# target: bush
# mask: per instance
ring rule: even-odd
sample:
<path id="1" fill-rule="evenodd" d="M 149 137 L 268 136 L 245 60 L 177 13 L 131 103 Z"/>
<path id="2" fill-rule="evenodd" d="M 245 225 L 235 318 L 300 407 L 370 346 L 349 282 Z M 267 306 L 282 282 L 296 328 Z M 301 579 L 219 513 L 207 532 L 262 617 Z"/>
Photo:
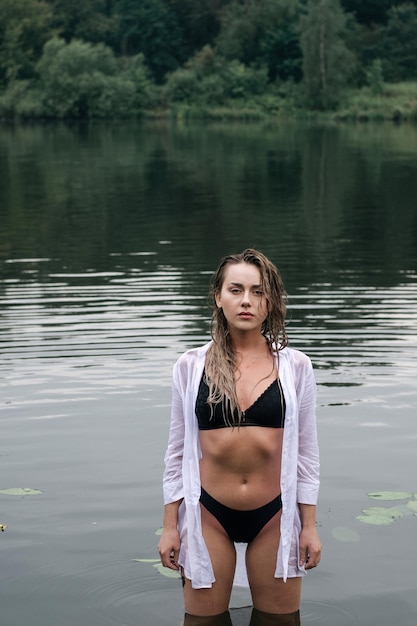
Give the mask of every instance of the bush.
<path id="1" fill-rule="evenodd" d="M 77 117 L 102 118 L 108 118 L 112 117 L 123 118 L 130 116 L 132 112 L 135 95 L 135 89 L 133 83 L 121 77 L 113 76 L 106 76 L 98 72 L 83 76 L 78 87 L 77 102 L 73 104 L 76 106 Z"/>
<path id="2" fill-rule="evenodd" d="M 180 102 L 203 105 L 222 105 L 229 99 L 239 99 L 262 94 L 268 89 L 268 73 L 266 67 L 258 68 L 251 68 L 235 60 L 228 62 L 223 58 L 215 55 L 214 51 L 207 45 L 183 68 L 178 69 L 169 76 L 163 91 L 166 102 Z"/>
<path id="3" fill-rule="evenodd" d="M 378 95 L 383 93 L 384 87 L 384 80 L 383 76 L 382 63 L 380 59 L 375 59 L 371 64 L 367 70 L 366 75 L 367 83 L 371 90 L 374 95 Z"/>
<path id="4" fill-rule="evenodd" d="M 39 84 L 41 89 L 44 112 L 46 116 L 55 118 L 126 117 L 135 113 L 136 89 L 134 83 L 126 77 L 118 76 L 118 66 L 112 51 L 102 44 L 95 45 L 75 40 L 68 44 L 59 39 L 55 38 L 45 44 L 43 55 L 37 67 L 39 74 Z"/>
<path id="5" fill-rule="evenodd" d="M 180 68 L 169 75 L 163 90 L 164 98 L 169 102 L 193 102 L 201 95 L 201 84 L 195 72 L 189 68 Z"/>
<path id="6" fill-rule="evenodd" d="M 28 118 L 38 118 L 43 117 L 44 112 L 43 108 L 41 95 L 38 90 L 32 87 L 32 82 L 28 80 L 15 80 L 10 83 L 5 91 L 0 97 L 0 118 L 5 119 L 12 119 L 16 117 Z"/>
<path id="7" fill-rule="evenodd" d="M 0 96 L 0 118 L 12 118 L 15 114 L 16 104 L 20 101 L 27 91 L 29 82 L 27 81 L 14 81 L 9 84 L 7 88 Z"/>
<path id="8" fill-rule="evenodd" d="M 268 74 L 266 68 L 256 69 L 250 68 L 237 61 L 233 61 L 225 66 L 223 73 L 223 78 L 225 86 L 225 91 L 228 97 L 235 98 L 242 98 L 250 96 L 263 94 L 267 90 L 268 84 Z"/>
<path id="9" fill-rule="evenodd" d="M 157 94 L 155 86 L 149 75 L 145 62 L 143 54 L 138 54 L 138 55 L 128 60 L 128 66 L 124 74 L 125 78 L 133 84 L 135 92 L 135 108 L 140 111 L 156 101 Z"/>
<path id="10" fill-rule="evenodd" d="M 224 77 L 219 74 L 214 74 L 205 77 L 201 82 L 200 86 L 201 98 L 200 98 L 204 103 L 212 105 L 220 105 L 224 104 L 227 97 L 227 86 Z"/>

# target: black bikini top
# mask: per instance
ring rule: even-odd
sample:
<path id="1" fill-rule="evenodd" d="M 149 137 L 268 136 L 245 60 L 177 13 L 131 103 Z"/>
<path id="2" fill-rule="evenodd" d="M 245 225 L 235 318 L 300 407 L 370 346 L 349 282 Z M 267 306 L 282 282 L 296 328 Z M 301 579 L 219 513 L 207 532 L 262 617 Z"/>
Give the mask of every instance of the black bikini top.
<path id="1" fill-rule="evenodd" d="M 280 380 L 277 378 L 269 386 L 254 402 L 247 410 L 242 413 L 240 426 L 255 426 L 275 428 L 284 428 L 286 405 Z M 212 408 L 207 402 L 209 391 L 205 376 L 205 372 L 203 372 L 198 391 L 195 410 L 198 422 L 199 430 L 207 430 L 223 428 L 228 426 L 224 419 L 222 403 L 214 404 Z M 238 424 L 238 414 L 236 410 L 233 419 L 230 413 L 227 415 L 227 419 L 232 423 Z"/>

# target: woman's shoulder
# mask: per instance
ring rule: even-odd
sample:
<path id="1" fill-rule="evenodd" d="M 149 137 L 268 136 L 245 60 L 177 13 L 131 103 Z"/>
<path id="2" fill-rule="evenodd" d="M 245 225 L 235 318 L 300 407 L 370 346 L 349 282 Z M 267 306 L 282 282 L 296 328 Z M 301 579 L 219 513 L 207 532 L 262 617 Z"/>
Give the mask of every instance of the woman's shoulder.
<path id="1" fill-rule="evenodd" d="M 312 388 L 315 387 L 315 376 L 312 363 L 310 357 L 302 351 L 292 348 L 286 347 L 279 352 L 282 357 L 281 364 L 284 370 L 286 369 L 291 372 L 297 393 L 302 393 L 306 385 Z"/>
<path id="2" fill-rule="evenodd" d="M 211 342 L 204 344 L 204 345 L 192 348 L 181 354 L 178 358 L 174 366 L 181 369 L 191 367 L 200 360 L 204 360 L 206 355 L 207 351 L 211 344 Z"/>
<path id="3" fill-rule="evenodd" d="M 279 355 L 283 358 L 287 360 L 289 364 L 298 369 L 311 368 L 312 366 L 310 357 L 305 353 L 300 350 L 287 346 L 279 351 Z"/>

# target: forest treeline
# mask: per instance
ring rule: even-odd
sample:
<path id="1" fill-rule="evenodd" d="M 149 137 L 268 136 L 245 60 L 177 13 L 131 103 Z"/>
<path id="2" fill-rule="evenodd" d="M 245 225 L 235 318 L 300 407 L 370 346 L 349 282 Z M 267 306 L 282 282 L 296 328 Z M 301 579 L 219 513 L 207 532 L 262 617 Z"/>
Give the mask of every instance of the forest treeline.
<path id="1" fill-rule="evenodd" d="M 232 109 L 243 114 L 254 111 L 272 115 L 295 110 L 327 111 L 341 110 L 346 104 L 346 94 L 361 91 L 362 103 L 366 95 L 380 97 L 396 86 L 417 82 L 417 0 L 239 0 L 0 0 L 0 117 L 33 119 L 90 118 L 120 118 L 182 110 L 203 114 L 209 110 Z M 417 119 L 417 92 L 416 88 L 407 96 L 413 115 Z"/>

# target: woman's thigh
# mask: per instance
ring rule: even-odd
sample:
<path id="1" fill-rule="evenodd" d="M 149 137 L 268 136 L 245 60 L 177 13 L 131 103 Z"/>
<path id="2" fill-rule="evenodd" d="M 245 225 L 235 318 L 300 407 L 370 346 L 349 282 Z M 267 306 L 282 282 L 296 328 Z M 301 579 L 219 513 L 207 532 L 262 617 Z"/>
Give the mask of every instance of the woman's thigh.
<path id="1" fill-rule="evenodd" d="M 183 588 L 185 609 L 186 613 L 198 616 L 211 616 L 220 614 L 228 609 L 233 582 L 236 563 L 236 554 L 234 545 L 220 524 L 214 516 L 201 505 L 201 515 L 203 535 L 210 557 L 214 571 L 215 581 L 210 589 L 193 589 L 189 580 L 185 579 Z"/>
<path id="2" fill-rule="evenodd" d="M 280 537 L 280 519 L 281 515 L 279 511 L 266 525 L 249 545 L 246 554 L 246 561 L 248 576 L 254 608 L 267 613 L 291 613 L 298 610 L 300 605 L 301 587 L 302 577 L 290 578 L 284 583 L 283 579 L 274 577 Z"/>

